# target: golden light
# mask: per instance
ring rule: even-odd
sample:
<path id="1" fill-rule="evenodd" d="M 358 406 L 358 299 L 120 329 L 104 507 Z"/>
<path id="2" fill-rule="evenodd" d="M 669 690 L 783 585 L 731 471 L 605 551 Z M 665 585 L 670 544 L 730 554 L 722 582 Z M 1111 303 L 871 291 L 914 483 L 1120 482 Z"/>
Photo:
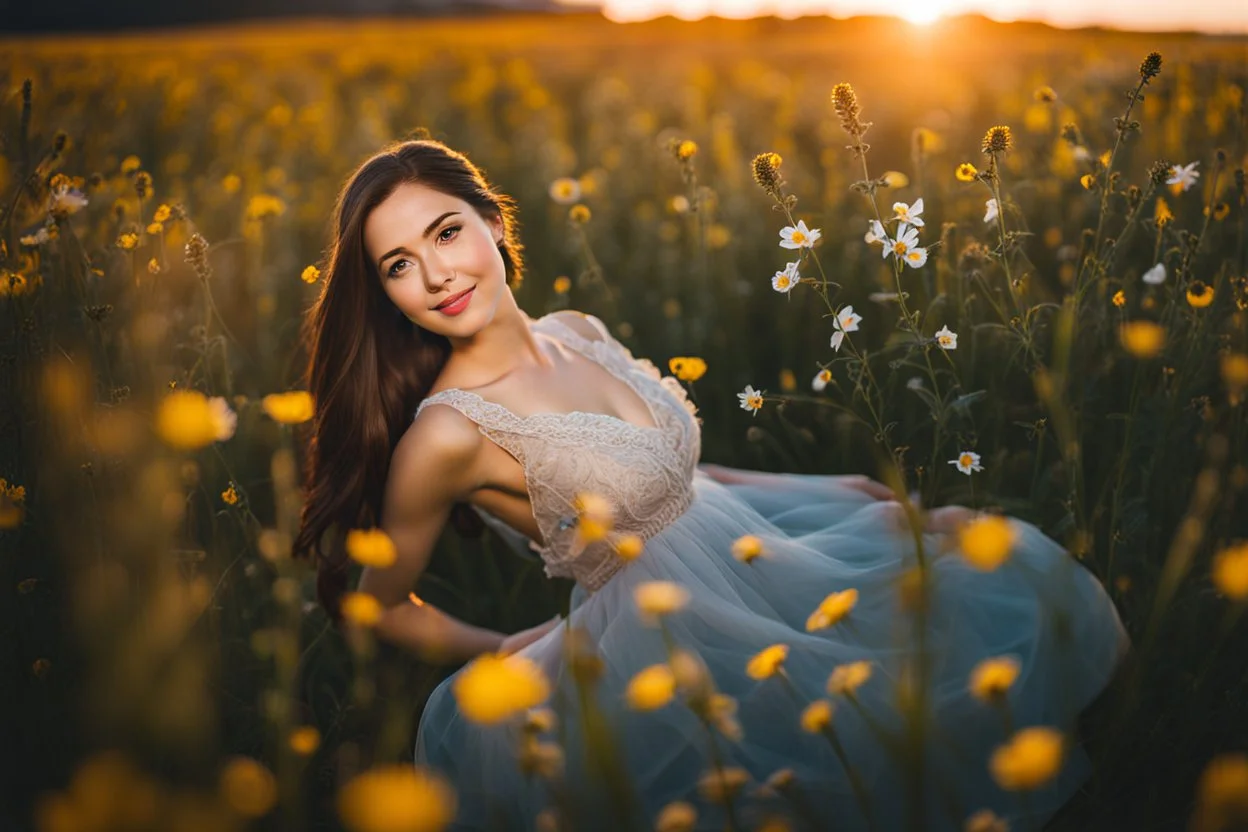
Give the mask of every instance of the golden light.
<path id="1" fill-rule="evenodd" d="M 946 2 L 942 0 L 903 0 L 893 6 L 892 12 L 898 16 L 916 25 L 926 25 L 935 22 L 946 10 Z"/>

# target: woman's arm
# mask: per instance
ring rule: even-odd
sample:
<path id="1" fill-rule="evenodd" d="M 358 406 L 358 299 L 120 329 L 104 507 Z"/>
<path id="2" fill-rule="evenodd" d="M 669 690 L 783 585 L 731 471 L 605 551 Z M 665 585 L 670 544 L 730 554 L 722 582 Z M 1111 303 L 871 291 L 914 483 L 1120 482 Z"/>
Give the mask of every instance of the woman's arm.
<path id="1" fill-rule="evenodd" d="M 395 562 L 387 568 L 365 567 L 358 589 L 379 599 L 384 611 L 375 631 L 379 637 L 433 662 L 461 662 L 479 654 L 501 649 L 505 635 L 465 623 L 428 604 L 409 601 L 410 591 L 427 566 L 434 547 L 449 516 L 452 506 L 477 486 L 477 464 L 484 439 L 471 421 L 449 407 L 429 407 L 418 417 L 397 444 L 391 460 L 384 496 L 381 527 L 394 542 L 397 554 Z"/>
<path id="2" fill-rule="evenodd" d="M 755 485 L 765 487 L 784 484 L 786 477 L 791 484 L 794 475 L 789 475 L 734 468 L 707 463 L 699 463 L 697 467 L 717 482 L 726 484 Z M 885 485 L 862 475 L 826 475 L 828 480 L 842 486 L 862 492 L 878 500 L 893 500 L 896 496 L 892 489 Z M 796 475 L 807 479 L 809 475 Z"/>

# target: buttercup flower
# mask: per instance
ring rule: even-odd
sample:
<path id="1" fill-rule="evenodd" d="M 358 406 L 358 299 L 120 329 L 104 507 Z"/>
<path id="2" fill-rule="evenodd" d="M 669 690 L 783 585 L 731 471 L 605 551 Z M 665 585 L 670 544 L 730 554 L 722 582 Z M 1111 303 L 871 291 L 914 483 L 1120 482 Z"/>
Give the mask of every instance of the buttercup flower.
<path id="1" fill-rule="evenodd" d="M 1172 190 L 1177 193 L 1186 192 L 1194 185 L 1201 174 L 1195 169 L 1199 164 L 1199 160 L 1185 166 L 1176 164 L 1170 168 L 1170 174 L 1165 183 L 1174 186 Z"/>
<path id="2" fill-rule="evenodd" d="M 819 733 L 825 729 L 830 723 L 834 713 L 834 706 L 832 702 L 824 699 L 812 701 L 803 711 L 799 720 L 803 731 L 814 734 Z"/>
<path id="3" fill-rule="evenodd" d="M 746 672 L 753 679 L 762 680 L 770 677 L 781 671 L 784 662 L 788 655 L 789 649 L 787 645 L 781 644 L 775 644 L 766 648 L 751 658 L 747 665 Z"/>
<path id="4" fill-rule="evenodd" d="M 374 596 L 361 592 L 349 592 L 344 594 L 340 602 L 340 612 L 344 620 L 362 627 L 374 627 L 379 621 L 383 612 L 380 602 Z"/>
<path id="5" fill-rule="evenodd" d="M 969 476 L 974 471 L 982 471 L 983 467 L 980 463 L 981 458 L 979 454 L 969 451 L 961 451 L 957 458 L 948 462 L 955 465 L 959 471 Z"/>
<path id="6" fill-rule="evenodd" d="M 577 514 L 577 535 L 579 543 L 583 545 L 603 540 L 614 526 L 614 509 L 609 500 L 599 494 L 587 492 L 582 492 L 575 495 L 574 508 Z"/>
<path id="7" fill-rule="evenodd" d="M 455 816 L 457 803 L 454 791 L 436 772 L 408 764 L 395 764 L 376 767 L 354 776 L 337 795 L 337 810 L 348 832 L 440 832 L 448 826 Z"/>
<path id="8" fill-rule="evenodd" d="M 906 225 L 918 227 L 924 227 L 924 222 L 921 216 L 924 209 L 923 199 L 919 198 L 911 205 L 901 202 L 896 202 L 892 205 L 895 217 L 902 225 Z"/>
<path id="9" fill-rule="evenodd" d="M 780 246 L 787 249 L 811 248 L 821 237 L 820 229 L 808 229 L 803 219 L 799 220 L 796 227 L 787 226 L 779 231 L 781 239 Z"/>
<path id="10" fill-rule="evenodd" d="M 1204 308 L 1209 306 L 1212 302 L 1214 297 L 1214 293 L 1212 288 L 1202 281 L 1196 280 L 1191 283 L 1188 288 L 1186 294 L 1187 301 L 1192 308 Z"/>
<path id="11" fill-rule="evenodd" d="M 1248 541 L 1222 550 L 1215 555 L 1213 563 L 1213 581 L 1218 590 L 1231 600 L 1241 602 L 1248 601 Z"/>
<path id="12" fill-rule="evenodd" d="M 674 357 L 669 360 L 669 369 L 679 380 L 691 382 L 696 381 L 704 375 L 707 369 L 706 361 L 697 357 Z"/>
<path id="13" fill-rule="evenodd" d="M 312 395 L 306 391 L 290 391 L 285 393 L 266 395 L 262 400 L 262 406 L 265 412 L 276 421 L 285 424 L 297 424 L 307 421 L 314 416 L 314 401 Z"/>
<path id="14" fill-rule="evenodd" d="M 998 204 L 996 199 L 993 198 L 986 201 L 986 210 L 983 220 L 985 223 L 989 223 L 996 219 L 998 215 Z"/>
<path id="15" fill-rule="evenodd" d="M 496 724 L 536 707 L 550 696 L 550 684 L 540 667 L 534 661 L 517 654 L 503 655 L 487 653 L 479 656 L 462 669 L 452 684 L 452 691 L 465 718 L 480 724 Z"/>
<path id="16" fill-rule="evenodd" d="M 982 571 L 993 571 L 1006 560 L 1017 538 L 1017 530 L 1009 519 L 995 515 L 983 515 L 961 525 L 958 531 L 959 549 L 966 560 L 973 566 Z"/>
<path id="17" fill-rule="evenodd" d="M 1124 323 L 1121 327 L 1119 333 L 1121 343 L 1128 352 L 1139 358 L 1151 358 L 1157 356 L 1164 347 L 1166 339 L 1165 329 L 1160 325 L 1150 321 L 1141 320 Z"/>
<path id="18" fill-rule="evenodd" d="M 353 529 L 348 532 L 346 539 L 346 549 L 350 558 L 363 565 L 376 568 L 387 568 L 395 562 L 397 555 L 395 544 L 386 532 L 379 528 Z"/>
<path id="19" fill-rule="evenodd" d="M 1020 667 L 1018 660 L 1010 656 L 985 659 L 977 664 L 970 675 L 969 688 L 972 694 L 979 700 L 990 703 L 1001 701 L 1019 675 Z"/>
<path id="20" fill-rule="evenodd" d="M 806 632 L 812 632 L 833 626 L 841 621 L 852 611 L 858 600 L 858 592 L 856 588 L 850 588 L 845 590 L 831 593 L 825 598 L 808 618 L 806 624 Z"/>
<path id="21" fill-rule="evenodd" d="M 732 545 L 732 555 L 738 560 L 745 563 L 750 563 L 765 554 L 765 548 L 761 539 L 755 535 L 747 534 L 736 539 Z"/>
<path id="22" fill-rule="evenodd" d="M 695 808 L 689 803 L 682 801 L 676 801 L 663 807 L 655 821 L 655 832 L 691 832 L 697 820 L 697 813 Z"/>
<path id="23" fill-rule="evenodd" d="M 1049 727 L 1034 726 L 1020 730 L 1004 745 L 999 747 L 993 754 L 990 761 L 990 771 L 995 781 L 1003 788 L 1009 790 L 1030 790 L 1040 787 L 1052 779 L 1061 767 L 1064 751 L 1064 740 L 1060 732 Z"/>
<path id="24" fill-rule="evenodd" d="M 649 711 L 662 707 L 671 701 L 675 692 L 675 678 L 670 668 L 665 664 L 655 664 L 644 669 L 638 673 L 629 681 L 625 693 L 626 700 L 632 709 L 642 711 Z"/>
<path id="25" fill-rule="evenodd" d="M 978 174 L 978 171 L 972 163 L 962 163 L 957 168 L 955 172 L 955 176 L 959 181 L 966 182 L 974 181 Z"/>
<path id="26" fill-rule="evenodd" d="M 798 284 L 800 277 L 798 270 L 799 261 L 794 261 L 787 264 L 784 269 L 775 273 L 771 281 L 771 285 L 775 291 L 787 294 Z"/>
<path id="27" fill-rule="evenodd" d="M 192 450 L 203 447 L 216 441 L 224 441 L 233 436 L 238 418 L 222 397 L 207 397 L 198 391 L 178 390 L 167 395 L 158 406 L 156 417 L 156 430 L 161 439 L 172 447 L 184 450 Z"/>
<path id="28" fill-rule="evenodd" d="M 689 599 L 689 592 L 683 587 L 675 583 L 666 581 L 649 581 L 639 584 L 634 590 L 634 600 L 645 622 L 655 624 L 661 617 L 678 611 L 683 608 Z"/>
<path id="29" fill-rule="evenodd" d="M 751 385 L 747 385 L 743 392 L 737 394 L 740 401 L 740 405 L 744 410 L 752 411 L 752 415 L 756 415 L 757 411 L 761 409 L 764 399 L 760 391 L 755 390 Z"/>
<path id="30" fill-rule="evenodd" d="M 843 694 L 852 695 L 872 676 L 872 664 L 868 661 L 855 661 L 835 667 L 830 676 L 827 685 L 828 692 L 834 695 Z"/>
<path id="31" fill-rule="evenodd" d="M 949 329 L 947 325 L 945 325 L 933 335 L 937 343 L 942 349 L 949 350 L 956 349 L 957 345 L 957 334 Z"/>

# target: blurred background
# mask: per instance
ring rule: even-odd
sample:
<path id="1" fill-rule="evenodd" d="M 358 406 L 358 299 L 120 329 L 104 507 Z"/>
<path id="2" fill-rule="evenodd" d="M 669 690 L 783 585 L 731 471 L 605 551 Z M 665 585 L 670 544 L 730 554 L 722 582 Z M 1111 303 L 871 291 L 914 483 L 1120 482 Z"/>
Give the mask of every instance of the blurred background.
<path id="1" fill-rule="evenodd" d="M 568 307 L 598 314 L 624 344 L 668 372 L 670 358 L 701 356 L 709 369 L 687 386 L 703 420 L 703 460 L 770 471 L 877 474 L 880 454 L 896 458 L 927 500 L 996 508 L 1037 523 L 1105 582 L 1138 646 L 1132 665 L 1087 720 L 1097 773 L 1051 829 L 1233 828 L 1239 780 L 1202 781 L 1210 761 L 1248 749 L 1242 541 L 1248 537 L 1248 224 L 1244 182 L 1248 12 L 1236 3 L 902 0 L 885 8 L 847 2 L 339 2 L 85 3 L 8 5 L 0 36 L 0 715 L 0 829 L 365 829 L 337 811 L 338 788 L 374 765 L 408 761 L 424 697 L 452 668 L 428 665 L 331 625 L 316 604 L 311 571 L 284 555 L 297 517 L 305 422 L 276 417 L 265 396 L 303 388 L 299 321 L 319 291 L 334 198 L 350 172 L 389 140 L 428 135 L 464 152 L 518 205 L 527 269 L 516 299 L 532 315 Z M 510 633 L 558 611 L 570 588 L 492 536 L 462 538 L 448 528 L 418 592 L 456 616 Z M 781 295 L 769 281 L 792 255 L 776 245 L 786 217 L 751 176 L 755 156 L 776 152 L 794 216 L 821 230 L 819 265 L 864 319 L 858 343 L 871 354 L 877 385 L 863 392 L 851 362 L 832 363 L 825 304 L 809 285 Z M 874 181 L 876 206 L 924 199 L 929 264 L 902 277 L 922 332 L 948 325 L 962 336 L 948 372 L 929 380 L 907 348 L 895 273 L 863 236 L 876 209 L 855 182 Z M 227 436 L 180 443 L 162 429 L 162 404 L 178 389 L 221 399 L 235 417 Z M 1010 125 L 1013 147 L 999 159 L 1003 225 L 984 219 L 991 188 L 957 174 L 962 163 L 986 167 L 980 141 L 992 125 Z M 837 83 L 852 84 L 870 127 L 865 171 L 828 98 Z M 974 447 L 986 466 L 971 482 L 943 461 Z M 776 396 L 755 418 L 737 405 L 746 383 Z M 1156 347 L 1122 338 L 1124 322 L 1156 324 Z M 1196 164 L 1199 180 L 1168 184 L 1173 166 Z M 1141 61 L 1160 52 L 1161 73 L 1143 85 Z M 1143 279 L 1160 262 L 1171 277 L 1160 285 Z M 811 387 L 825 365 L 833 382 Z"/>

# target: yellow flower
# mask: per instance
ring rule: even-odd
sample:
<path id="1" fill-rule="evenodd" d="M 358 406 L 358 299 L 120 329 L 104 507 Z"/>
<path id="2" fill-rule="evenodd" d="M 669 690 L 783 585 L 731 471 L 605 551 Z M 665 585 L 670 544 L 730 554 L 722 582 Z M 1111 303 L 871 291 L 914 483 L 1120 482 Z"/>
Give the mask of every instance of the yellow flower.
<path id="1" fill-rule="evenodd" d="M 1213 582 L 1220 592 L 1234 601 L 1248 601 L 1248 541 L 1224 549 L 1215 555 L 1213 565 Z"/>
<path id="2" fill-rule="evenodd" d="M 1248 757 L 1241 753 L 1224 753 L 1210 760 L 1203 771 L 1197 785 L 1197 813 L 1206 823 L 1194 827 L 1198 829 L 1223 829 L 1240 828 L 1237 824 L 1248 821 Z"/>
<path id="3" fill-rule="evenodd" d="M 761 539 L 755 535 L 747 534 L 736 539 L 732 545 L 732 555 L 738 560 L 745 563 L 751 563 L 757 558 L 765 555 L 766 551 Z"/>
<path id="4" fill-rule="evenodd" d="M 148 273 L 157 274 L 162 270 L 159 262 L 157 258 L 150 258 L 147 267 Z"/>
<path id="5" fill-rule="evenodd" d="M 682 160 L 687 160 L 693 157 L 698 151 L 698 146 L 693 140 L 684 140 L 677 146 L 677 157 Z"/>
<path id="6" fill-rule="evenodd" d="M 669 360 L 669 370 L 681 381 L 695 382 L 703 376 L 707 369 L 706 361 L 697 357 L 674 357 Z"/>
<path id="7" fill-rule="evenodd" d="M 133 154 L 128 156 L 121 162 L 120 169 L 121 173 L 128 174 L 138 170 L 141 166 L 141 161 L 138 156 Z"/>
<path id="8" fill-rule="evenodd" d="M 834 713 L 834 706 L 832 702 L 824 699 L 812 701 L 803 711 L 800 718 L 800 723 L 803 730 L 813 734 L 822 732 L 830 723 Z"/>
<path id="9" fill-rule="evenodd" d="M 896 171 L 886 171 L 881 178 L 885 187 L 894 188 L 905 188 L 909 183 L 909 179 L 907 175 L 902 172 Z"/>
<path id="10" fill-rule="evenodd" d="M 277 802 L 277 786 L 275 777 L 265 766 L 251 758 L 239 756 L 231 758 L 221 773 L 219 785 L 221 796 L 226 804 L 240 815 L 250 818 L 259 818 L 267 814 Z"/>
<path id="11" fill-rule="evenodd" d="M 321 271 L 314 265 L 309 265 L 301 272 L 301 279 L 306 283 L 312 284 L 321 278 Z"/>
<path id="12" fill-rule="evenodd" d="M 615 541 L 614 546 L 616 554 L 622 559 L 626 561 L 631 561 L 636 559 L 642 552 L 644 548 L 644 543 L 640 537 L 634 534 L 628 534 L 620 537 Z"/>
<path id="13" fill-rule="evenodd" d="M 581 188 L 578 180 L 570 177 L 562 177 L 552 182 L 549 188 L 549 193 L 552 199 L 560 204 L 571 204 L 577 201 L 581 195 Z"/>
<path id="14" fill-rule="evenodd" d="M 857 588 L 850 588 L 845 590 L 829 594 L 808 618 L 806 624 L 806 632 L 812 632 L 833 626 L 845 618 L 855 606 L 859 597 Z"/>
<path id="15" fill-rule="evenodd" d="M 614 526 L 614 508 L 605 497 L 591 492 L 583 492 L 576 495 L 574 506 L 577 513 L 577 536 L 582 544 L 592 543 L 605 539 Z"/>
<path id="16" fill-rule="evenodd" d="M 644 669 L 638 673 L 629 681 L 625 694 L 629 707 L 641 711 L 650 711 L 664 706 L 672 700 L 675 690 L 675 678 L 670 668 L 665 664 L 655 664 Z"/>
<path id="17" fill-rule="evenodd" d="M 1214 206 L 1213 215 L 1214 219 L 1218 221 L 1224 220 L 1230 214 L 1230 207 L 1228 203 L 1224 202 L 1219 202 Z"/>
<path id="18" fill-rule="evenodd" d="M 156 417 L 156 432 L 163 441 L 172 447 L 183 450 L 193 450 L 230 437 L 234 432 L 237 417 L 221 397 L 209 398 L 198 391 L 178 390 L 166 395 L 158 406 Z"/>
<path id="19" fill-rule="evenodd" d="M 223 177 L 221 185 L 223 190 L 228 194 L 233 194 L 238 192 L 241 188 L 242 182 L 240 177 L 237 174 L 231 173 Z"/>
<path id="20" fill-rule="evenodd" d="M 365 566 L 377 568 L 386 568 L 394 564 L 397 556 L 395 544 L 386 532 L 379 528 L 370 529 L 351 529 L 346 536 L 346 548 L 349 556 L 357 562 Z"/>
<path id="21" fill-rule="evenodd" d="M 699 779 L 698 788 L 703 798 L 711 802 L 722 803 L 729 799 L 739 791 L 748 781 L 749 777 L 746 771 L 737 766 L 712 770 Z"/>
<path id="22" fill-rule="evenodd" d="M 125 232 L 118 236 L 116 243 L 117 247 L 127 251 L 133 250 L 137 247 L 139 240 L 138 234 L 131 232 Z"/>
<path id="23" fill-rule="evenodd" d="M 163 223 L 157 222 L 152 222 L 147 226 L 146 231 L 149 235 L 156 235 L 162 233 L 164 229 Z"/>
<path id="24" fill-rule="evenodd" d="M 1036 89 L 1033 94 L 1034 99 L 1038 102 L 1047 103 L 1051 103 L 1057 100 L 1057 94 L 1052 87 L 1045 85 Z"/>
<path id="25" fill-rule="evenodd" d="M 978 175 L 978 171 L 974 165 L 968 162 L 963 162 L 956 168 L 955 175 L 958 180 L 964 182 L 973 182 Z"/>
<path id="26" fill-rule="evenodd" d="M 961 553 L 972 566 L 982 571 L 992 571 L 999 567 L 1008 557 L 1017 537 L 1017 530 L 1009 519 L 994 515 L 983 515 L 962 524 L 958 531 L 958 542 Z"/>
<path id="27" fill-rule="evenodd" d="M 1165 344 L 1166 334 L 1164 329 L 1161 325 L 1145 320 L 1138 320 L 1125 323 L 1121 326 L 1119 333 L 1120 340 L 1124 348 L 1131 354 L 1139 358 L 1149 358 L 1156 357 L 1162 350 Z"/>
<path id="28" fill-rule="evenodd" d="M 354 777 L 342 788 L 337 797 L 337 811 L 349 832 L 440 832 L 450 824 L 456 812 L 456 797 L 454 791 L 436 772 L 407 764 L 391 764 L 373 768 Z"/>
<path id="29" fill-rule="evenodd" d="M 20 526 L 24 517 L 25 509 L 23 504 L 25 500 L 25 486 L 12 486 L 4 479 L 0 477 L 0 530 L 14 529 Z"/>
<path id="30" fill-rule="evenodd" d="M 543 703 L 550 696 L 550 684 L 540 667 L 530 659 L 517 654 L 503 655 L 488 653 L 477 657 L 461 670 L 452 684 L 452 691 L 464 716 L 471 721 L 481 724 L 497 724 Z"/>
<path id="31" fill-rule="evenodd" d="M 1248 354 L 1238 353 L 1229 353 L 1222 356 L 1220 364 L 1222 378 L 1227 387 L 1236 392 L 1248 387 Z"/>
<path id="32" fill-rule="evenodd" d="M 573 283 L 570 278 L 564 275 L 560 275 L 553 281 L 553 289 L 556 294 L 565 294 L 569 292 Z"/>
<path id="33" fill-rule="evenodd" d="M 786 368 L 781 370 L 779 378 L 779 383 L 782 391 L 787 392 L 793 392 L 797 385 L 796 378 L 792 370 Z"/>
<path id="34" fill-rule="evenodd" d="M 310 420 L 314 414 L 314 401 L 312 395 L 306 391 L 290 391 L 283 393 L 266 395 L 262 401 L 262 406 L 265 412 L 276 421 L 285 424 L 297 424 Z"/>
<path id="35" fill-rule="evenodd" d="M 1113 305 L 1120 308 L 1126 305 L 1125 291 L 1121 290 L 1116 291 L 1112 298 Z"/>
<path id="36" fill-rule="evenodd" d="M 306 725 L 295 728 L 289 736 L 288 743 L 291 749 L 298 755 L 307 756 L 315 752 L 320 743 L 320 733 L 315 727 Z"/>
<path id="37" fill-rule="evenodd" d="M 155 222 L 163 223 L 169 220 L 172 214 L 170 206 L 167 204 L 161 204 L 154 213 L 153 220 Z"/>
<path id="38" fill-rule="evenodd" d="M 340 611 L 343 618 L 352 623 L 362 627 L 373 627 L 379 622 L 382 614 L 381 604 L 374 596 L 360 592 L 349 592 L 344 594 L 340 602 Z"/>
<path id="39" fill-rule="evenodd" d="M 676 647 L 670 654 L 668 662 L 676 682 L 677 688 L 692 699 L 708 699 L 713 687 L 708 669 L 702 660 L 696 654 Z"/>
<path id="40" fill-rule="evenodd" d="M 972 694 L 981 701 L 991 703 L 1003 701 L 1006 693 L 1015 681 L 1020 671 L 1019 661 L 1012 657 L 1006 656 L 986 659 L 977 664 L 971 673 L 969 687 Z"/>
<path id="41" fill-rule="evenodd" d="M 573 222 L 579 224 L 587 223 L 591 217 L 590 209 L 584 204 L 578 203 L 569 210 L 569 219 Z"/>
<path id="42" fill-rule="evenodd" d="M 237 504 L 239 500 L 239 496 L 232 482 L 227 489 L 221 494 L 222 500 L 228 505 L 232 506 Z"/>
<path id="43" fill-rule="evenodd" d="M 1186 292 L 1186 297 L 1188 304 L 1194 308 L 1204 308 L 1209 306 L 1212 302 L 1214 297 L 1214 290 L 1202 281 L 1196 280 L 1191 283 Z"/>
<path id="44" fill-rule="evenodd" d="M 1173 220 L 1174 216 L 1165 199 L 1159 196 L 1156 200 L 1154 218 L 1155 224 L 1159 227 L 1163 227 Z"/>
<path id="45" fill-rule="evenodd" d="M 1018 731 L 1006 744 L 999 747 L 992 754 L 989 765 L 991 774 L 998 785 L 1007 790 L 1030 790 L 1040 787 L 1052 779 L 1061 768 L 1064 754 L 1064 740 L 1061 733 L 1054 729 L 1042 726 L 1033 726 Z"/>
<path id="46" fill-rule="evenodd" d="M 967 818 L 963 832 L 1010 832 L 1007 822 L 988 809 L 982 809 Z"/>
<path id="47" fill-rule="evenodd" d="M 245 211 L 245 219 L 249 221 L 258 221 L 282 215 L 286 209 L 284 201 L 275 196 L 267 194 L 257 194 L 250 199 Z"/>
<path id="48" fill-rule="evenodd" d="M 677 801 L 664 806 L 655 820 L 655 832 L 692 832 L 697 820 L 697 812 L 691 804 L 683 801 Z"/>
<path id="49" fill-rule="evenodd" d="M 1081 185 L 1087 190 L 1092 190 L 1096 184 L 1096 178 L 1094 174 L 1090 173 L 1085 173 L 1080 179 Z"/>
<path id="50" fill-rule="evenodd" d="M 1005 125 L 995 125 L 987 130 L 981 144 L 981 151 L 987 155 L 1002 153 L 1010 150 L 1014 144 L 1010 127 Z"/>
<path id="51" fill-rule="evenodd" d="M 642 619 L 648 623 L 657 623 L 658 618 L 678 611 L 684 607 L 689 599 L 688 591 L 676 583 L 665 581 L 650 581 L 639 584 L 634 591 L 634 600 L 642 615 Z"/>
<path id="52" fill-rule="evenodd" d="M 761 680 L 768 678 L 782 671 L 783 664 L 789 652 L 789 647 L 784 644 L 775 644 L 765 648 L 749 660 L 746 671 L 751 678 Z"/>
<path id="53" fill-rule="evenodd" d="M 863 660 L 840 665 L 834 668 L 827 682 L 827 690 L 831 695 L 844 694 L 851 695 L 872 676 L 872 666 L 870 662 Z"/>

